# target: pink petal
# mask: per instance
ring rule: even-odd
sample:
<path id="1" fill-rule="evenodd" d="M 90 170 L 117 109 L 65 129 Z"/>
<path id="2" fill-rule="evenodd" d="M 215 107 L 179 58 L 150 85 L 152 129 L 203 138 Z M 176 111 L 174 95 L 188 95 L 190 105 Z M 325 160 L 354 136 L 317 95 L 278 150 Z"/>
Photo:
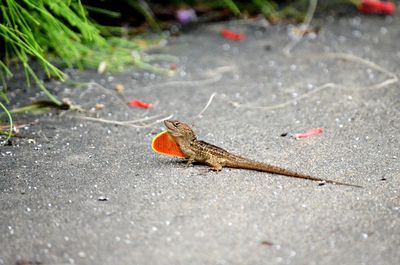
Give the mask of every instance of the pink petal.
<path id="1" fill-rule="evenodd" d="M 312 129 L 311 129 L 303 133 L 298 133 L 294 134 L 294 138 L 298 139 L 305 138 L 316 135 L 321 134 L 323 133 L 324 129 L 322 128 L 314 128 Z"/>

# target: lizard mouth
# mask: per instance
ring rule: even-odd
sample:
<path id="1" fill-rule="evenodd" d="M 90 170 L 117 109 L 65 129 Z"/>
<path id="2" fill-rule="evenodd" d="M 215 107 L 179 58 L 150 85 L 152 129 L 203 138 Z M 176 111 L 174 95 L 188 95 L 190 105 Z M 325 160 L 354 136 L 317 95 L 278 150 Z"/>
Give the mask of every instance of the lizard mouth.
<path id="1" fill-rule="evenodd" d="M 165 120 L 164 123 L 167 129 L 173 131 L 175 128 L 175 126 L 174 126 L 172 121 L 168 120 Z"/>
<path id="2" fill-rule="evenodd" d="M 173 120 L 165 120 L 164 123 L 167 129 L 167 130 L 170 134 L 171 135 L 175 137 L 181 137 L 182 135 L 182 133 L 178 127 L 181 123 L 179 121 Z"/>
<path id="3" fill-rule="evenodd" d="M 166 127 L 168 132 L 173 136 L 179 136 L 178 130 L 177 129 L 175 125 L 175 122 L 170 120 L 165 120 L 164 123 Z"/>

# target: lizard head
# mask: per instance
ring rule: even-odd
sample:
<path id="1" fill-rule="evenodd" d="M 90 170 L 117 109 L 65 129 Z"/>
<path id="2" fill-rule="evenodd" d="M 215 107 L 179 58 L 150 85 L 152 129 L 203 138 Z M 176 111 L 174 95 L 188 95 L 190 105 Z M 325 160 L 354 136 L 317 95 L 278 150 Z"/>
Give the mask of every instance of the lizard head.
<path id="1" fill-rule="evenodd" d="M 183 138 L 189 140 L 195 140 L 196 138 L 195 134 L 191 128 L 186 124 L 182 122 L 175 120 L 165 120 L 164 123 L 168 130 L 169 134 L 175 138 Z"/>

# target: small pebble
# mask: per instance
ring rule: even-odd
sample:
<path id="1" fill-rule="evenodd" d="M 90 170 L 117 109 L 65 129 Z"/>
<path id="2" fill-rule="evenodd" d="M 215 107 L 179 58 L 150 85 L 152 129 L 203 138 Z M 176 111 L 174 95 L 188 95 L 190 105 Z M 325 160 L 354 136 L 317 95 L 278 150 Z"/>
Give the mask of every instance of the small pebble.
<path id="1" fill-rule="evenodd" d="M 99 196 L 98 199 L 98 201 L 107 201 L 110 199 L 104 196 Z"/>

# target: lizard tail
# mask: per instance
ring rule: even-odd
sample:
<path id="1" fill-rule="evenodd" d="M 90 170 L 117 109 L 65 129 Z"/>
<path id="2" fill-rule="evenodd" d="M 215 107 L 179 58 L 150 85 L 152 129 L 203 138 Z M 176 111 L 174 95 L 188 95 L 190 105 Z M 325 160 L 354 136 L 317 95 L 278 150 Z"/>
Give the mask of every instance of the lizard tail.
<path id="1" fill-rule="evenodd" d="M 233 168 L 240 168 L 265 172 L 269 173 L 282 175 L 290 177 L 304 179 L 326 183 L 330 183 L 331 184 L 348 186 L 362 188 L 362 186 L 336 181 L 323 179 L 303 174 L 299 173 L 289 170 L 276 166 L 257 162 L 251 161 L 247 161 L 245 158 L 241 161 L 236 161 L 232 163 L 227 162 L 225 166 Z"/>

